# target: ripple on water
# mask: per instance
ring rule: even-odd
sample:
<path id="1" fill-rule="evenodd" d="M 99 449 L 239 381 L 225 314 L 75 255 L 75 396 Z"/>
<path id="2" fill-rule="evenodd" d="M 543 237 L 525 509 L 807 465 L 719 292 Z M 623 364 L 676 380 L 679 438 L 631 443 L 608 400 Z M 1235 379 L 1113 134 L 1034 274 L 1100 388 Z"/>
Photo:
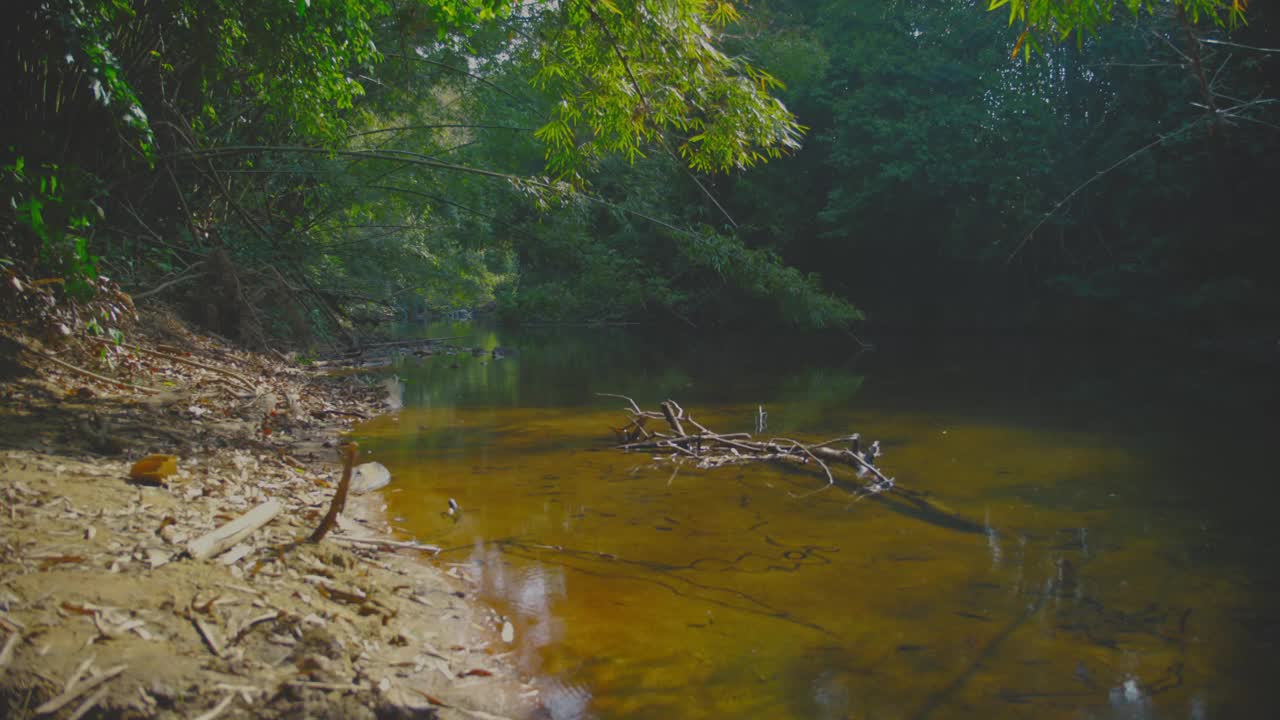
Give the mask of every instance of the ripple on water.
<path id="1" fill-rule="evenodd" d="M 585 685 L 567 683 L 558 678 L 543 678 L 537 684 L 541 701 L 550 716 L 551 720 L 586 720 L 592 717 L 589 710 L 592 695 Z"/>

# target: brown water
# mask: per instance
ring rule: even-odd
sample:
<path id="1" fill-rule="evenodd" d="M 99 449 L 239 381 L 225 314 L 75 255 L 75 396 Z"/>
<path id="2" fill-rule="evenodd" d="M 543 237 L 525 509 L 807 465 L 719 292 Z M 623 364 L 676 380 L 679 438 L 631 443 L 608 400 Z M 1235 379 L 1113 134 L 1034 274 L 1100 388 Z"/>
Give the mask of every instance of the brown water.
<path id="1" fill-rule="evenodd" d="M 1203 357 L 1173 368 L 1167 356 L 1020 343 L 881 341 L 880 350 L 859 354 L 851 343 L 800 338 L 689 340 L 599 330 L 502 335 L 476 328 L 435 328 L 431 335 L 468 333 L 470 344 L 515 346 L 513 357 L 438 357 L 402 364 L 405 409 L 361 427 L 361 442 L 396 478 L 387 498 L 397 525 L 407 534 L 448 547 L 441 561 L 472 564 L 491 602 L 516 626 L 513 652 L 523 670 L 539 679 L 554 718 L 1245 718 L 1274 716 L 1271 687 L 1280 626 L 1275 499 L 1276 389 L 1270 373 L 1212 367 Z M 882 466 L 904 486 L 930 493 L 975 526 L 945 524 L 873 498 L 858 499 L 811 476 L 760 465 L 702 471 L 611 449 L 609 427 L 623 424 L 622 401 L 595 394 L 626 393 L 647 407 L 672 396 L 705 425 L 723 431 L 753 431 L 758 404 L 768 411 L 768 434 L 818 440 L 858 431 L 885 444 Z M 449 497 L 463 508 L 457 523 L 442 514 Z"/>

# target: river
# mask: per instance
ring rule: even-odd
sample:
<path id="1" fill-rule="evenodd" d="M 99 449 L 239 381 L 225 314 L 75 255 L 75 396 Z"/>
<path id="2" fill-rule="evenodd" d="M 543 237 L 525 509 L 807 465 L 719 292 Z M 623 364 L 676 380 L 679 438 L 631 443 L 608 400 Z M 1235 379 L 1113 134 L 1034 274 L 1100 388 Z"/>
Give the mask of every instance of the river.
<path id="1" fill-rule="evenodd" d="M 516 632 L 509 650 L 523 671 L 537 678 L 553 718 L 1270 718 L 1280 625 L 1280 537 L 1273 449 L 1280 438 L 1274 368 L 1233 364 L 1210 353 L 1021 339 L 879 338 L 873 351 L 842 335 L 698 337 L 616 329 L 498 330 L 467 324 L 428 327 L 427 336 L 463 335 L 458 344 L 514 349 L 504 358 L 466 353 L 400 361 L 404 409 L 360 426 L 357 439 L 396 479 L 386 495 L 393 523 L 404 535 L 447 547 L 439 561 L 468 564 L 481 580 L 485 599 L 509 618 Z M 700 422 L 719 431 L 754 431 L 763 407 L 767 435 L 818 441 L 856 431 L 883 444 L 882 468 L 903 486 L 926 493 L 976 526 L 955 528 L 784 468 L 749 464 L 706 471 L 612 448 L 611 428 L 624 424 L 623 401 L 596 393 L 624 393 L 650 409 L 672 397 Z M 450 497 L 462 512 L 445 514 Z"/>

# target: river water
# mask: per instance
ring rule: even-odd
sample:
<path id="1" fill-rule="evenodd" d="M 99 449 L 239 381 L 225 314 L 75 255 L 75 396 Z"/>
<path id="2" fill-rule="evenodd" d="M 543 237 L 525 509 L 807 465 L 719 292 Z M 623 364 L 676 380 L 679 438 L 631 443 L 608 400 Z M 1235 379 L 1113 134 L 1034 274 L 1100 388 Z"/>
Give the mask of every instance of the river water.
<path id="1" fill-rule="evenodd" d="M 1275 447 L 1280 440 L 1274 368 L 1231 365 L 1211 354 L 1024 340 L 880 338 L 871 352 L 842 336 L 676 337 L 612 329 L 498 331 L 470 325 L 437 325 L 427 336 L 462 335 L 458 344 L 515 349 L 509 356 L 443 355 L 400 362 L 404 409 L 359 427 L 361 445 L 396 478 L 386 495 L 394 524 L 406 535 L 447 547 L 441 562 L 470 564 L 488 601 L 511 620 L 516 632 L 509 650 L 523 671 L 537 678 L 553 718 L 1272 718 L 1280 613 Z M 723 432 L 754 431 L 763 407 L 769 436 L 819 440 L 857 432 L 884 445 L 881 467 L 904 487 L 923 492 L 974 524 L 959 527 L 832 486 L 817 476 L 758 464 L 703 470 L 612 448 L 611 428 L 624 424 L 623 401 L 596 393 L 625 393 L 649 409 L 672 397 L 705 426 Z M 461 507 L 457 518 L 443 513 L 450 497 Z"/>

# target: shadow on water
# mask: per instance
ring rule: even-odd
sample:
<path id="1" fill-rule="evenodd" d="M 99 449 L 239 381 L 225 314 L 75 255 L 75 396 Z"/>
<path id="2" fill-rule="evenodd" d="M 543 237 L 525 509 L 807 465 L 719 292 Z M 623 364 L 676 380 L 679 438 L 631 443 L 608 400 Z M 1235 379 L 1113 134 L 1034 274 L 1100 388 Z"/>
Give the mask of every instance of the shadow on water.
<path id="1" fill-rule="evenodd" d="M 443 559 L 472 566 L 489 598 L 517 627 L 513 656 L 541 685 L 554 718 L 990 718 L 1226 718 L 1270 716 L 1267 686 L 1280 634 L 1279 537 L 1268 447 L 1277 430 L 1275 368 L 1214 367 L 1215 358 L 1182 358 L 1158 349 L 1095 348 L 1028 341 L 887 340 L 869 354 L 838 338 L 696 338 L 607 329 L 504 332 L 466 326 L 429 328 L 430 335 L 468 335 L 460 344 L 513 347 L 502 359 L 469 353 L 405 360 L 398 368 L 404 409 L 361 427 L 362 445 L 394 472 L 388 510 L 404 533 L 448 547 Z M 812 476 L 771 467 L 739 466 L 707 471 L 609 448 L 607 427 L 621 424 L 621 402 L 595 393 L 626 393 L 647 407 L 674 397 L 706 425 L 726 432 L 751 430 L 763 405 L 770 434 L 818 440 L 858 431 L 883 442 L 885 471 L 916 493 L 861 497 Z M 449 497 L 464 509 L 457 523 L 440 516 Z"/>

